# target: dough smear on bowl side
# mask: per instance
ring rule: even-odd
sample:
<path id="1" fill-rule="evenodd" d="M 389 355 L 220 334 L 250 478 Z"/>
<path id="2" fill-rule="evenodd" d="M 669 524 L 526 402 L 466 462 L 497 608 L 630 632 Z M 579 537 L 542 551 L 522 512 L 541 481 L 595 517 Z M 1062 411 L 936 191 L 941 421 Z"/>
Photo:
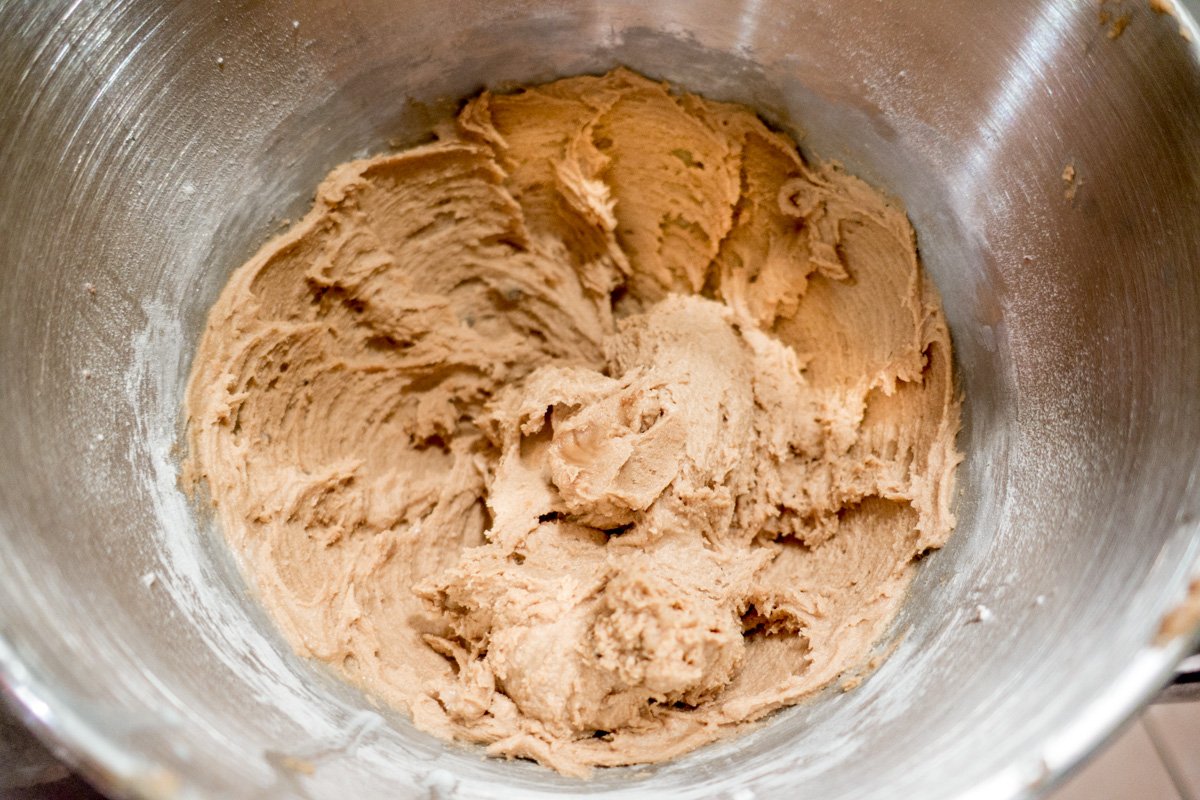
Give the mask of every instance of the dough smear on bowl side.
<path id="1" fill-rule="evenodd" d="M 664 760 L 733 733 L 861 666 L 896 612 L 920 556 L 949 537 L 959 411 L 948 334 L 937 293 L 920 269 L 913 231 L 902 209 L 836 165 L 811 163 L 743 106 L 710 101 L 620 70 L 474 98 L 433 144 L 338 166 L 320 185 L 312 211 L 235 272 L 210 314 L 188 388 L 188 482 L 207 485 L 225 533 L 279 624 L 300 654 L 332 663 L 352 681 L 410 713 L 417 726 L 445 738 L 484 744 L 493 755 L 530 758 L 565 773 Z"/>

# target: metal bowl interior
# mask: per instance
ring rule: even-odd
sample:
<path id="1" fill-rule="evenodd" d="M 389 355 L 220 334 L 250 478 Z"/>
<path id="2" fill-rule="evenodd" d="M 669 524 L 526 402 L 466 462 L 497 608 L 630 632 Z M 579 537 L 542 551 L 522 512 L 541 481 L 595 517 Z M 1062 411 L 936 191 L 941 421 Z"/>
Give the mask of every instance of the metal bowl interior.
<path id="1" fill-rule="evenodd" d="M 319 0 L 309 3 L 9 3 L 0 10 L 0 221 L 0 678 L 28 721 L 107 788 L 145 797 L 546 796 L 568 793 L 666 797 L 1005 798 L 1038 794 L 1090 751 L 1153 692 L 1195 637 L 1196 619 L 1166 639 L 1157 634 L 1200 562 L 1200 60 L 1192 17 L 1163 15 L 1134 0 L 1103 5 L 1064 0 L 882 4 L 870 0 L 518 3 Z M 231 270 L 305 207 L 324 172 L 347 158 L 418 141 L 464 97 L 481 88 L 602 70 L 618 64 L 756 108 L 822 158 L 835 158 L 906 203 L 951 323 L 966 406 L 957 535 L 925 563 L 896 627 L 894 655 L 855 692 L 828 691 L 745 735 L 660 766 L 604 771 L 582 784 L 527 763 L 484 760 L 478 750 L 444 745 L 288 649 L 257 605 L 210 521 L 177 488 L 181 393 L 206 312 Z M 979 604 L 995 616 L 975 624 Z"/>

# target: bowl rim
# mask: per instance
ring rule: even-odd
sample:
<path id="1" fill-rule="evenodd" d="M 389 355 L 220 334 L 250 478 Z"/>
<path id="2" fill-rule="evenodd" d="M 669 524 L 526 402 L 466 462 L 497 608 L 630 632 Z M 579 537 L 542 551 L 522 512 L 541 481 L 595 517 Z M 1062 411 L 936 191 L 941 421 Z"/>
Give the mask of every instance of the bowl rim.
<path id="1" fill-rule="evenodd" d="M 1065 782 L 1123 730 L 1174 678 L 1181 662 L 1200 651 L 1200 615 L 1188 621 L 1191 628 L 1164 641 L 1153 639 L 1144 644 L 1104 691 L 1077 709 L 1070 722 L 1038 743 L 1036 749 L 999 768 L 977 785 L 959 792 L 956 800 L 1010 800 L 1040 796 Z M 206 792 L 192 779 L 140 754 L 137 748 L 116 746 L 100 727 L 80 714 L 26 665 L 9 631 L 0 627 L 0 701 L 50 752 L 104 794 L 115 797 L 157 800 L 164 798 L 206 798 Z M 1200 0 L 1158 0 L 1180 25 L 1180 32 L 1188 34 L 1190 48 L 1200 57 Z M 1185 573 L 1178 602 L 1187 602 L 1188 593 L 1200 594 L 1200 554 Z M 1182 528 L 1193 541 L 1200 542 L 1200 522 Z M 0 528 L 0 539 L 8 533 Z M 8 620 L 17 615 L 6 613 Z"/>

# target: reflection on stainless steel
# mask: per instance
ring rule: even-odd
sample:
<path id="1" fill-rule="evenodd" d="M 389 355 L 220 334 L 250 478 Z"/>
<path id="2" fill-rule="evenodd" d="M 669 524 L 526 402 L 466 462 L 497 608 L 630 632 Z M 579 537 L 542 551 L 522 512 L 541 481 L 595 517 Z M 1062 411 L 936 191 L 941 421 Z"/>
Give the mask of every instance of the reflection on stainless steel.
<path id="1" fill-rule="evenodd" d="M 979 128 L 991 134 L 977 137 L 968 151 L 957 179 L 976 191 L 986 192 L 993 177 L 990 170 L 1004 166 L 1004 159 L 995 157 L 1009 134 L 1018 132 L 1028 121 L 1029 105 L 1037 101 L 1049 75 L 1054 69 L 1056 59 L 1072 57 L 1060 45 L 1077 16 L 1068 12 L 1072 9 L 1046 2 L 1031 11 L 1033 20 L 1016 41 L 1014 51 L 1000 77 L 996 89 L 985 106 Z"/>
<path id="2" fill-rule="evenodd" d="M 146 797 L 391 796 L 531 797 L 566 791 L 629 796 L 887 798 L 900 796 L 1010 798 L 1045 789 L 1157 689 L 1192 642 L 1153 643 L 1161 616 L 1180 602 L 1200 550 L 1200 60 L 1173 20 L 1129 0 L 1130 25 L 1111 40 L 1094 4 L 1067 0 L 880 2 L 872 0 L 738 0 L 464 3 L 369 0 L 220 4 L 128 2 L 6 4 L 0 12 L 0 404 L 0 677 L 25 718 L 105 785 Z M 462 97 L 482 87 L 603 69 L 618 63 L 757 108 L 778 125 L 802 124 L 805 147 L 893 190 L 908 206 L 952 325 L 967 402 L 958 532 L 947 549 L 927 559 L 896 629 L 896 653 L 855 692 L 826 694 L 746 736 L 649 769 L 604 771 L 584 786 L 529 764 L 481 760 L 478 751 L 444 746 L 289 651 L 250 597 L 209 518 L 183 499 L 176 487 L 179 396 L 205 315 L 227 275 L 288 217 L 301 213 L 326 169 L 352 156 L 418 140 Z M 994 613 L 987 623 L 970 624 L 978 604 Z M 1069 164 L 1076 174 L 1073 200 L 1061 175 Z"/>

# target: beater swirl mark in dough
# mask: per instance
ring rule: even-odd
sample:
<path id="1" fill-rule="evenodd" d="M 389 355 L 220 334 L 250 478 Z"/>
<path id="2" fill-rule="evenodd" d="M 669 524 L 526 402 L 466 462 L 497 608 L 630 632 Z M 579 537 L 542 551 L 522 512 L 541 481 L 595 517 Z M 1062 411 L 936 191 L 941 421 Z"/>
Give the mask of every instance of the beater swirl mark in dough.
<path id="1" fill-rule="evenodd" d="M 335 665 L 350 679 L 411 714 L 416 726 L 446 738 L 481 743 L 493 755 L 531 758 L 565 773 L 666 759 L 735 732 L 861 665 L 893 617 L 920 556 L 949 536 L 959 414 L 948 335 L 936 291 L 921 273 L 912 229 L 900 208 L 836 165 L 805 162 L 793 143 L 742 106 L 708 101 L 621 70 L 472 99 L 431 145 L 338 166 L 320 186 L 312 211 L 235 272 L 213 309 L 195 362 L 187 396 L 189 482 L 206 483 L 226 536 L 297 652 Z"/>

